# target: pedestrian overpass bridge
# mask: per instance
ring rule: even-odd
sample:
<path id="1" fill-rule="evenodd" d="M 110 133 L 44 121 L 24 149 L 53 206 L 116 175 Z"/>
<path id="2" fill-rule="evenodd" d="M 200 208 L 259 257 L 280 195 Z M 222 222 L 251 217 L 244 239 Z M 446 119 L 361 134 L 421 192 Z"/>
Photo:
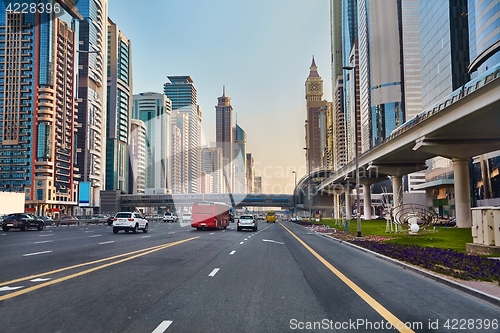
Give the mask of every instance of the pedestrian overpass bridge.
<path id="1" fill-rule="evenodd" d="M 276 207 L 289 208 L 294 207 L 293 195 L 283 194 L 198 194 L 155 194 L 151 195 L 121 195 L 121 206 L 125 208 L 144 207 L 162 207 L 185 206 L 190 205 L 194 202 L 201 202 L 205 201 L 214 202 L 221 202 L 233 207 Z"/>

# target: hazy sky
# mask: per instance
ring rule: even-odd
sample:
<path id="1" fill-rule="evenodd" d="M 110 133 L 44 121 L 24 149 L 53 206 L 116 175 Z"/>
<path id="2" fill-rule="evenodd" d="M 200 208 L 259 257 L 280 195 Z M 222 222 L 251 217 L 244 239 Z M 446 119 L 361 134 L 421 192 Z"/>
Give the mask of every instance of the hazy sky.
<path id="1" fill-rule="evenodd" d="M 227 0 L 146 0 L 142 1 L 120 0 L 109 0 L 109 16 L 132 42 L 133 78 L 133 94 L 149 91 L 162 92 L 168 75 L 191 75 L 198 93 L 198 102 L 203 112 L 202 127 L 207 142 L 215 142 L 215 105 L 225 86 L 239 124 L 247 133 L 247 153 L 252 153 L 256 166 L 256 175 L 263 175 L 263 193 L 291 193 L 294 180 L 293 170 L 298 170 L 297 182 L 306 172 L 304 122 L 306 118 L 305 101 L 305 84 L 313 54 L 324 84 L 324 98 L 331 102 L 329 0 L 255 0 L 249 1 Z"/>

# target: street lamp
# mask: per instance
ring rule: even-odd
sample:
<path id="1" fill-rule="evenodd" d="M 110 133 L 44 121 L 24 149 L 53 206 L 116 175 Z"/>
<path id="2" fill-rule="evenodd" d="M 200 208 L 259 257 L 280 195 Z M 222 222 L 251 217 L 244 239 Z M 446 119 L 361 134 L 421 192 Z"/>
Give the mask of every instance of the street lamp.
<path id="1" fill-rule="evenodd" d="M 297 176 L 296 171 L 292 171 L 292 172 L 294 175 L 294 183 L 293 196 L 293 210 L 292 217 L 296 216 L 295 215 L 296 208 L 295 191 L 297 186 L 297 182 L 296 178 Z"/>
<path id="2" fill-rule="evenodd" d="M 356 103 L 356 72 L 354 66 L 344 66 L 343 69 L 348 70 L 352 70 L 354 86 L 353 95 L 354 103 L 354 107 L 355 141 L 355 160 L 356 182 L 356 188 L 355 186 L 356 191 L 357 211 L 357 237 L 362 237 L 361 230 L 361 226 L 360 203 L 360 195 L 359 184 L 360 180 L 359 171 L 359 153 L 358 149 L 359 145 L 358 138 L 358 127 Z"/>
<path id="3" fill-rule="evenodd" d="M 311 201 L 311 160 L 308 147 L 304 147 L 306 148 L 302 148 L 307 151 L 306 157 L 308 161 L 308 197 L 309 215 L 309 222 L 311 223 L 312 208 Z"/>

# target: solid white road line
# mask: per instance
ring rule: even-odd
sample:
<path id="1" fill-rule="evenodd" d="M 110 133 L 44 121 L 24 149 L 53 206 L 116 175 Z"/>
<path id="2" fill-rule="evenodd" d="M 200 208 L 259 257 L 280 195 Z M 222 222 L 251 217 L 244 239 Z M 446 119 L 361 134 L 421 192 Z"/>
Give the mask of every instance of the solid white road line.
<path id="1" fill-rule="evenodd" d="M 30 256 L 49 253 L 53 252 L 51 251 L 43 251 L 42 252 L 38 252 L 26 254 L 22 255 L 24 256 Z"/>
<path id="2" fill-rule="evenodd" d="M 172 321 L 162 321 L 164 322 L 160 323 L 152 333 L 161 333 L 165 332 L 167 328 L 171 325 Z"/>
<path id="3" fill-rule="evenodd" d="M 230 255 L 232 255 L 237 251 L 234 250 L 230 252 Z"/>
<path id="4" fill-rule="evenodd" d="M 207 276 L 211 277 L 215 276 L 220 269 L 221 268 L 216 268 Z"/>

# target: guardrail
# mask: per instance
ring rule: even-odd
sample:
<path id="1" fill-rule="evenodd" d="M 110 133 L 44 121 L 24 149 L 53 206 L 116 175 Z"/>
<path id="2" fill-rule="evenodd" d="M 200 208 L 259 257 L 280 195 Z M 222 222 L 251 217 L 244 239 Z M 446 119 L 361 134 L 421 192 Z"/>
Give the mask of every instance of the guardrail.
<path id="1" fill-rule="evenodd" d="M 45 226 L 53 226 L 57 227 L 65 225 L 70 226 L 79 226 L 93 224 L 97 225 L 99 224 L 108 225 L 107 218 L 102 218 L 100 219 L 89 219 L 67 220 L 61 220 L 43 221 L 45 222 Z M 162 221 L 162 217 L 156 217 L 152 218 L 147 218 L 148 222 L 155 222 Z"/>

